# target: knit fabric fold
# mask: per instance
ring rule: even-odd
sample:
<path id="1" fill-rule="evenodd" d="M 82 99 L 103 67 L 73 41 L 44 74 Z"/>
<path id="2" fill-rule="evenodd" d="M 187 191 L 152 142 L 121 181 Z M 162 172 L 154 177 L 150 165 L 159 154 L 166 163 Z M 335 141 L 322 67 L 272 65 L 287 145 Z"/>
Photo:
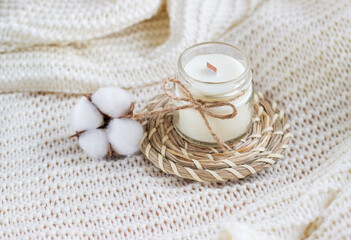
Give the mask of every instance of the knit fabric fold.
<path id="1" fill-rule="evenodd" d="M 234 239 L 304 239 L 351 239 L 351 1 L 257 1 L 170 0 L 94 1 L 33 1 L 4 1 L 0 3 L 0 228 L 0 238 L 8 239 L 49 238 L 174 239 L 213 239 L 230 236 Z M 293 136 L 287 156 L 270 168 L 248 179 L 218 183 L 197 183 L 163 173 L 140 154 L 121 158 L 90 159 L 79 147 L 76 140 L 68 137 L 73 133 L 69 126 L 68 114 L 82 93 L 90 93 L 103 86 L 120 86 L 131 92 L 136 103 L 136 111 L 141 111 L 151 97 L 161 92 L 161 80 L 174 74 L 177 69 L 177 58 L 185 48 L 202 41 L 221 41 L 243 48 L 251 58 L 254 87 L 276 101 L 289 117 Z"/>

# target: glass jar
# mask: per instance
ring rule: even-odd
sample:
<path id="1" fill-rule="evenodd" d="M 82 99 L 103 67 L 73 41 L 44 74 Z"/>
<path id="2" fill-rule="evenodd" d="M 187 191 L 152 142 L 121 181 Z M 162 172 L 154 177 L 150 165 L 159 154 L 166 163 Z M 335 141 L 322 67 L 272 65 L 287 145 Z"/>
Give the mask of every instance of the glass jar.
<path id="1" fill-rule="evenodd" d="M 248 56 L 240 49 L 225 43 L 213 42 L 207 42 L 192 46 L 187 49 L 180 55 L 178 63 L 178 71 L 176 76 L 188 89 L 194 98 L 209 101 L 229 101 L 237 108 L 237 114 L 234 118 L 228 119 L 222 119 L 216 118 L 206 115 L 209 123 L 215 133 L 225 142 L 232 142 L 244 135 L 250 126 L 252 118 L 253 96 L 252 74 L 250 68 L 250 62 Z M 194 143 L 202 145 L 216 145 L 216 141 L 212 136 L 203 119 L 198 111 L 194 109 L 183 109 L 174 113 L 173 121 L 176 129 L 181 136 Z M 229 105 L 208 109 L 212 112 L 223 115 L 232 113 L 232 109 Z M 183 96 L 181 91 L 175 85 L 174 94 L 179 97 Z M 206 61 L 219 70 L 217 71 L 205 67 Z M 176 106 L 180 106 L 188 103 L 181 101 L 175 101 Z M 235 100 L 231 101 L 236 95 L 244 94 Z"/>

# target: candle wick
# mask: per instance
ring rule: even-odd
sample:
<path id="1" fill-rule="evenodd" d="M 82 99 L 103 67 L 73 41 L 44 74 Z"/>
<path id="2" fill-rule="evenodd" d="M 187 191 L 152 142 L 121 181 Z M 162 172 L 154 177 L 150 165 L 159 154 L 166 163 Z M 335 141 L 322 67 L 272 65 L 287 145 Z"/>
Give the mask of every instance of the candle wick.
<path id="1" fill-rule="evenodd" d="M 207 63 L 207 68 L 208 68 L 215 72 L 216 74 L 217 72 L 217 68 L 213 66 L 213 65 L 208 62 Z"/>

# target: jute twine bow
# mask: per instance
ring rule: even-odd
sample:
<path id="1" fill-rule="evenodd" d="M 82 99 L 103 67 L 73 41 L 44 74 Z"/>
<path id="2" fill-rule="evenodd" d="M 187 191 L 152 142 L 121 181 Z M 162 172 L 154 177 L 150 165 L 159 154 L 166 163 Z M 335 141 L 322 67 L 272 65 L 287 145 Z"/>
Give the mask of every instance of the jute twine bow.
<path id="1" fill-rule="evenodd" d="M 195 98 L 181 81 L 175 78 L 171 77 L 163 80 L 163 90 L 165 95 L 172 100 L 181 101 L 187 102 L 188 104 L 176 107 L 172 107 L 148 112 L 144 112 L 133 114 L 132 119 L 141 119 L 151 117 L 160 114 L 186 109 L 193 109 L 197 110 L 203 119 L 209 131 L 220 147 L 221 146 L 224 150 L 230 150 L 231 148 L 214 132 L 207 119 L 206 115 L 210 116 L 214 118 L 223 119 L 230 119 L 234 118 L 237 114 L 237 110 L 235 106 L 231 102 L 237 99 L 243 95 L 248 91 L 246 90 L 242 91 L 242 92 L 234 97 L 227 99 L 224 101 L 208 101 Z M 216 108 L 223 106 L 229 106 L 232 110 L 231 114 L 218 114 L 210 111 L 211 108 Z M 168 83 L 174 83 L 179 89 L 182 93 L 183 97 L 174 96 L 172 92 L 166 87 Z"/>

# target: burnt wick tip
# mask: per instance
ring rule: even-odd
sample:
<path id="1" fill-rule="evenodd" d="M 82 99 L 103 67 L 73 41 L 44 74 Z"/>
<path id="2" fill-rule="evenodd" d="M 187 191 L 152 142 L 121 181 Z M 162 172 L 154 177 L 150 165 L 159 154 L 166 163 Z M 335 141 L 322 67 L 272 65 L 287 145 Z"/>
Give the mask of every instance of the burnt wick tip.
<path id="1" fill-rule="evenodd" d="M 213 66 L 213 65 L 208 62 L 207 63 L 207 68 L 208 68 L 215 72 L 216 74 L 217 72 L 217 68 Z"/>

